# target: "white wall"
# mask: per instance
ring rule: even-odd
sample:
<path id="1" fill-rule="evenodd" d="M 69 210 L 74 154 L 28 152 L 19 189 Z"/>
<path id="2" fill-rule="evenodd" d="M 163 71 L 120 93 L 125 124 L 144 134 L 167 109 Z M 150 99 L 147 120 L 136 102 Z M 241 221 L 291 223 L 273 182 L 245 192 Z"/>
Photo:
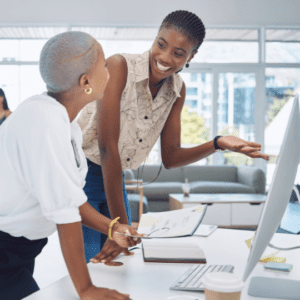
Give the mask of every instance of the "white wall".
<path id="1" fill-rule="evenodd" d="M 59 23 L 117 25 L 158 26 L 166 15 L 172 11 L 180 9 L 192 11 L 198 15 L 203 21 L 206 26 L 213 25 L 300 25 L 300 0 L 146 0 L 46 0 L 1 0 L 0 8 L 1 12 L 0 25 L 8 23 Z"/>

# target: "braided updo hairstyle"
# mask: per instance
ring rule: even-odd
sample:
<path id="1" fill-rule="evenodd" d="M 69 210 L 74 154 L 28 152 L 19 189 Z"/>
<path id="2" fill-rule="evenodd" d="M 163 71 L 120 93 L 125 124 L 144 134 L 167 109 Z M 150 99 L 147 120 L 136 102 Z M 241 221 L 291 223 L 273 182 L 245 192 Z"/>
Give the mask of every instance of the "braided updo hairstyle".
<path id="1" fill-rule="evenodd" d="M 205 27 L 203 23 L 200 18 L 196 15 L 188 11 L 178 10 L 171 13 L 165 17 L 159 29 L 159 32 L 163 28 L 168 28 L 172 27 L 182 33 L 186 35 L 194 44 L 193 48 L 193 52 L 198 50 L 203 41 L 205 37 Z"/>

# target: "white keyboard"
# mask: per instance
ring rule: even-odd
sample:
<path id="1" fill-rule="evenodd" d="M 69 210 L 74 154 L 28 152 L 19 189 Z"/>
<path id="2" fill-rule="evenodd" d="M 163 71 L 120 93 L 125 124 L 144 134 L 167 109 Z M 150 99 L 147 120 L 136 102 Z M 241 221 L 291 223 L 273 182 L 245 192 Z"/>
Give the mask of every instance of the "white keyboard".
<path id="1" fill-rule="evenodd" d="M 194 265 L 185 272 L 170 288 L 171 290 L 194 291 L 204 291 L 204 289 L 202 281 L 203 276 L 207 273 L 214 272 L 232 272 L 234 268 L 234 266 L 230 265 L 218 265 L 196 264 L 198 265 Z"/>

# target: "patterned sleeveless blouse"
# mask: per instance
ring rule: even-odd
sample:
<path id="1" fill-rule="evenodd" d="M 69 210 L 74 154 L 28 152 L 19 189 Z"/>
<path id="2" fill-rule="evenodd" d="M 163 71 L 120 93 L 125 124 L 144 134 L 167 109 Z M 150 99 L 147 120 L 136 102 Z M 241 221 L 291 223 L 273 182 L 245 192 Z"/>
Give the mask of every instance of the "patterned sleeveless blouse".
<path id="1" fill-rule="evenodd" d="M 166 79 L 153 101 L 149 86 L 149 50 L 141 54 L 120 54 L 126 59 L 128 72 L 126 85 L 123 91 L 120 102 L 120 134 L 118 143 L 118 147 L 122 166 L 122 170 L 131 169 L 137 169 L 147 157 L 158 139 L 161 133 L 174 103 L 179 96 L 183 82 L 179 74 L 174 74 Z M 100 153 L 98 145 L 96 125 L 97 119 L 96 115 L 97 109 L 97 100 L 85 106 L 80 115 L 78 121 L 83 133 L 83 150 L 87 158 L 93 162 L 99 165 L 101 164 Z"/>

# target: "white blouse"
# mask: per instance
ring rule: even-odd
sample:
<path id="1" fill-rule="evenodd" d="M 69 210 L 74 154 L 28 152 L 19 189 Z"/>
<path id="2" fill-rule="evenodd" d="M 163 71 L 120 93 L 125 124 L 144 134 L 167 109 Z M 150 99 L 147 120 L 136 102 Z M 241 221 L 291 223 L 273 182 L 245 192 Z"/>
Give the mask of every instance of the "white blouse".
<path id="1" fill-rule="evenodd" d="M 141 54 L 122 54 L 127 63 L 128 72 L 126 85 L 122 94 L 120 104 L 120 133 L 118 147 L 123 171 L 129 169 L 137 169 L 147 157 L 158 139 L 161 133 L 174 103 L 180 95 L 183 82 L 179 74 L 174 74 L 166 79 L 153 101 L 149 86 L 149 50 Z M 100 153 L 98 143 L 96 126 L 97 118 L 97 102 L 92 102 L 83 109 L 78 121 L 83 133 L 83 150 L 87 158 L 93 162 L 99 165 L 101 164 Z"/>
<path id="2" fill-rule="evenodd" d="M 10 116 L 0 128 L 0 230 L 17 237 L 22 236 L 32 240 L 44 238 L 52 234 L 56 229 L 56 225 L 81 221 L 78 207 L 87 201 L 83 188 L 87 171 L 86 159 L 81 148 L 82 140 L 82 133 L 76 121 L 70 123 L 68 113 L 64 106 L 44 93 L 32 97 L 24 101 Z"/>

